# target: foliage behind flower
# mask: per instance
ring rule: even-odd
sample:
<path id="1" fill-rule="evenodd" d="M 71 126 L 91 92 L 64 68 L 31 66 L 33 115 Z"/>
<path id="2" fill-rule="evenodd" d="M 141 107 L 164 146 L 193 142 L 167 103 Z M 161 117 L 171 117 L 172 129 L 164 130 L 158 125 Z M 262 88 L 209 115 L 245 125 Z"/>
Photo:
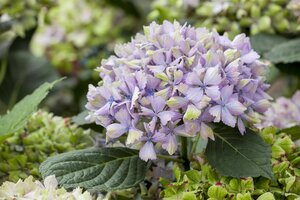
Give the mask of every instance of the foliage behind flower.
<path id="1" fill-rule="evenodd" d="M 89 131 L 85 131 L 73 124 L 71 124 L 69 119 L 65 118 L 65 119 L 43 111 L 38 111 L 30 118 L 23 129 L 15 133 L 0 144 L 0 157 L 1 161 L 0 176 L 1 181 L 9 180 L 12 181 L 16 181 L 20 178 L 24 178 L 30 175 L 40 179 L 40 175 L 38 171 L 39 166 L 44 160 L 50 156 L 76 149 L 81 149 L 86 147 L 92 143 L 89 137 Z"/>
<path id="2" fill-rule="evenodd" d="M 281 129 L 288 128 L 293 126 L 300 125 L 300 91 L 297 91 L 291 99 L 284 97 L 279 97 L 264 114 L 261 124 L 258 124 L 258 127 L 261 128 L 266 127 L 273 126 L 277 127 Z"/>
<path id="3" fill-rule="evenodd" d="M 202 0 L 195 8 L 182 6 L 185 0 L 158 0 L 153 2 L 152 6 L 153 8 L 148 17 L 151 20 L 175 19 L 182 20 L 188 20 L 198 26 L 203 26 L 215 29 L 219 32 L 228 32 L 229 36 L 233 38 L 236 34 L 245 33 L 253 35 L 259 33 L 266 33 L 295 34 L 300 30 L 296 18 L 290 10 L 290 9 L 297 13 L 297 3 L 289 3 L 291 0 L 270 1 L 272 0 L 212 0 L 214 1 Z"/>
<path id="4" fill-rule="evenodd" d="M 42 10 L 48 7 L 50 7 L 56 4 L 56 0 L 51 0 L 35 1 L 29 0 L 31 1 L 16 0 L 12 1 L 8 0 L 2 0 L 0 3 L 1 10 L 0 11 L 0 22 L 1 24 L 0 33 L 3 33 L 5 31 L 9 31 L 15 34 L 16 35 L 24 37 L 25 35 L 25 31 L 35 27 L 37 22 L 36 23 L 36 19 L 39 14 L 40 10 Z"/>
<path id="5" fill-rule="evenodd" d="M 77 188 L 70 192 L 67 191 L 63 188 L 58 188 L 58 183 L 54 175 L 45 178 L 44 183 L 42 183 L 39 181 L 34 181 L 32 175 L 24 180 L 20 180 L 16 183 L 10 182 L 4 182 L 0 188 L 0 199 L 12 200 L 17 199 L 40 199 L 71 200 L 92 200 L 94 199 L 88 191 L 83 192 L 81 188 Z"/>
<path id="6" fill-rule="evenodd" d="M 43 55 L 49 58 L 53 65 L 66 72 L 72 72 L 73 66 L 78 67 L 79 64 L 83 64 L 86 66 L 93 66 L 94 64 L 99 62 L 99 57 L 95 60 L 96 54 L 99 54 L 99 49 L 101 45 L 106 45 L 103 51 L 109 49 L 110 49 L 110 43 L 123 40 L 127 33 L 134 30 L 132 26 L 133 22 L 131 16 L 126 16 L 121 9 L 115 8 L 105 2 L 86 0 L 70 0 L 66 1 L 58 1 L 57 5 L 51 8 L 40 17 L 41 22 L 38 27 L 31 42 L 31 46 L 34 53 L 38 55 Z M 114 26 L 116 22 L 119 26 Z"/>
<path id="7" fill-rule="evenodd" d="M 253 178 L 249 177 L 241 179 L 222 176 L 217 173 L 212 167 L 205 163 L 196 163 L 192 166 L 196 168 L 186 172 L 182 172 L 178 167 L 174 168 L 176 178 L 176 182 L 171 182 L 165 179 L 161 179 L 164 189 L 161 193 L 165 200 L 180 199 L 194 199 L 225 200 L 229 199 L 240 200 L 249 200 L 253 199 L 262 200 L 277 200 L 282 199 L 295 200 L 300 199 L 300 164 L 299 159 L 300 147 L 296 148 L 295 143 L 292 141 L 290 136 L 285 133 L 278 134 L 278 129 L 270 127 L 263 130 L 260 135 L 268 144 L 272 146 L 272 168 L 275 178 L 271 180 L 261 177 Z"/>
<path id="8" fill-rule="evenodd" d="M 214 139 L 213 132 L 209 126 L 209 122 L 222 122 L 227 125 L 233 127 L 237 126 L 241 133 L 245 132 L 245 122 L 254 123 L 257 119 L 257 113 L 264 112 L 268 106 L 269 97 L 264 91 L 269 87 L 264 82 L 263 72 L 266 66 L 258 60 L 259 56 L 251 47 L 249 40 L 244 34 L 239 35 L 232 41 L 225 36 L 221 36 L 215 32 L 210 32 L 203 28 L 194 28 L 188 25 L 181 25 L 176 22 L 172 23 L 165 21 L 161 26 L 153 22 L 150 26 L 144 27 L 144 34 L 139 34 L 129 43 L 116 46 L 115 51 L 116 55 L 104 60 L 98 69 L 102 80 L 97 87 L 90 85 L 87 96 L 88 102 L 86 106 L 90 113 L 87 118 L 106 128 L 108 139 L 118 138 L 127 133 L 126 145 L 132 146 L 140 142 L 144 144 L 140 151 L 140 156 L 143 160 L 156 159 L 154 144 L 158 143 L 172 155 L 177 149 L 176 135 L 195 137 L 200 132 L 202 137 Z"/>

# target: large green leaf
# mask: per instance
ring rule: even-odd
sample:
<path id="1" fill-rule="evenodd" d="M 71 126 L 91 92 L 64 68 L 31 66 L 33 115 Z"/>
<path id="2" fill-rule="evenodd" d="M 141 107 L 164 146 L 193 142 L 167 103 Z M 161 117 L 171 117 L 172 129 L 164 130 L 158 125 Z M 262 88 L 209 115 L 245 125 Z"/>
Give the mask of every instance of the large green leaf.
<path id="1" fill-rule="evenodd" d="M 46 97 L 49 91 L 54 85 L 57 81 L 50 83 L 47 82 L 42 85 L 31 94 L 27 96 L 24 98 L 14 106 L 12 110 L 5 115 L 4 116 L 0 116 L 0 141 L 4 139 L 10 134 L 15 132 L 22 128 L 25 124 L 27 119 L 31 116 L 32 113 L 36 111 L 38 106 L 42 100 Z"/>
<path id="2" fill-rule="evenodd" d="M 275 46 L 271 51 L 265 54 L 265 57 L 273 63 L 275 64 L 279 63 L 283 63 L 288 64 L 286 63 L 300 62 L 300 39 L 295 39 L 288 41 Z"/>
<path id="3" fill-rule="evenodd" d="M 253 36 L 250 38 L 251 44 L 254 50 L 258 52 L 261 56 L 262 55 L 268 52 L 274 47 L 278 45 L 287 41 L 288 41 L 288 39 L 278 35 L 262 33 Z"/>
<path id="4" fill-rule="evenodd" d="M 247 129 L 246 133 L 242 136 L 236 128 L 231 128 L 224 125 L 215 129 L 215 141 L 209 140 L 206 151 L 206 153 L 209 163 L 221 174 L 225 176 L 238 177 L 255 177 L 262 176 L 270 179 L 274 177 L 273 176 L 271 165 L 271 147 L 263 141 L 263 140 L 259 135 L 248 129 Z"/>
<path id="5" fill-rule="evenodd" d="M 40 171 L 43 177 L 50 175 L 55 175 L 60 185 L 69 188 L 81 187 L 93 191 L 109 191 L 130 188 L 135 186 L 139 183 L 144 180 L 147 167 L 147 163 L 141 160 L 138 155 L 138 151 L 136 150 L 119 147 L 117 148 L 93 148 L 69 152 L 52 157 L 43 162 L 40 167 Z"/>

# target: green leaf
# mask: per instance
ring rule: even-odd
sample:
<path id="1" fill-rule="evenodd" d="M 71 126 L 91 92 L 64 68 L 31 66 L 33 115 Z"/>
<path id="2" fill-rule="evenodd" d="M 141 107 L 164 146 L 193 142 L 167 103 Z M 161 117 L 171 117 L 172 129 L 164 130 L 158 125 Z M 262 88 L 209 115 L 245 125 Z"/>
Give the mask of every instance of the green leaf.
<path id="1" fill-rule="evenodd" d="M 220 186 L 214 185 L 215 186 L 211 186 L 208 190 L 208 195 L 210 198 L 211 199 L 217 200 L 221 200 L 225 199 L 225 197 L 227 194 L 226 188 L 225 190 L 224 188 Z"/>
<path id="2" fill-rule="evenodd" d="M 209 140 L 206 150 L 206 154 L 209 162 L 221 175 L 235 177 L 239 178 L 242 177 L 255 177 L 262 176 L 271 179 L 273 178 L 273 175 L 271 165 L 271 147 L 263 141 L 263 140 L 259 135 L 248 129 L 247 129 L 245 134 L 242 136 L 239 131 L 235 128 L 231 128 L 224 125 L 224 126 L 216 128 L 214 131 L 215 132 L 216 140 L 215 141 Z"/>
<path id="3" fill-rule="evenodd" d="M 300 139 L 300 126 L 295 126 L 281 130 L 281 132 L 285 133 L 291 136 L 292 140 L 295 140 Z"/>
<path id="4" fill-rule="evenodd" d="M 273 194 L 269 192 L 268 192 L 266 193 L 265 193 L 260 196 L 259 196 L 257 200 L 275 200 L 275 198 Z"/>
<path id="5" fill-rule="evenodd" d="M 51 83 L 46 82 L 38 88 L 31 94 L 22 99 L 21 101 L 16 104 L 10 112 L 3 116 L 0 116 L 0 142 L 6 138 L 6 137 L 22 128 L 25 124 L 27 119 L 31 116 L 32 113 L 36 111 L 38 106 L 42 100 L 46 97 L 49 92 L 49 91 L 54 85 L 56 83 L 61 80 L 59 80 Z"/>
<path id="6" fill-rule="evenodd" d="M 300 39 L 294 39 L 289 41 L 288 41 L 275 46 L 271 51 L 265 54 L 265 57 L 273 63 L 275 64 L 279 63 L 283 63 L 285 64 L 289 63 L 298 62 L 300 61 Z"/>
<path id="7" fill-rule="evenodd" d="M 257 34 L 253 36 L 250 38 L 251 44 L 254 50 L 258 52 L 259 54 L 263 55 L 263 54 L 268 52 L 274 47 L 278 45 L 287 41 L 288 41 L 288 39 L 278 35 L 262 33 L 261 34 Z"/>
<path id="8" fill-rule="evenodd" d="M 89 124 L 90 124 L 92 123 L 86 120 L 85 121 L 85 117 L 89 114 L 88 113 L 87 109 L 86 111 L 84 111 L 75 116 L 72 117 L 72 122 L 78 125 L 79 126 Z"/>
<path id="9" fill-rule="evenodd" d="M 110 191 L 124 189 L 133 187 L 144 180 L 147 167 L 147 163 L 141 160 L 138 155 L 138 151 L 131 149 L 119 147 L 115 148 L 92 148 L 83 150 L 79 150 L 65 153 L 52 157 L 51 157 L 41 164 L 40 171 L 43 177 L 51 175 L 55 175 L 60 185 L 64 186 L 66 188 L 72 188 L 81 187 L 93 191 Z"/>

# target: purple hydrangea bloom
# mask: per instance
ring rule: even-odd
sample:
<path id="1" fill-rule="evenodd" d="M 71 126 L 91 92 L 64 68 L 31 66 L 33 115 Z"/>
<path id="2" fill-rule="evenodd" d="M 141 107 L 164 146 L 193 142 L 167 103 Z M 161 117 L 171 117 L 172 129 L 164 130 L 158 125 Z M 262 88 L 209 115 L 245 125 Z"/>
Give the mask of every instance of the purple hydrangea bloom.
<path id="1" fill-rule="evenodd" d="M 300 91 L 297 91 L 293 96 L 291 99 L 284 97 L 280 97 L 273 103 L 272 103 L 270 108 L 265 112 L 263 117 L 261 123 L 255 125 L 259 128 L 263 128 L 271 126 L 274 126 L 281 129 L 288 128 L 293 126 L 300 125 Z"/>
<path id="2" fill-rule="evenodd" d="M 266 66 L 258 60 L 259 56 L 251 47 L 249 39 L 243 34 L 236 36 L 233 41 L 215 32 L 210 32 L 204 28 L 195 28 L 188 25 L 181 25 L 177 22 L 171 23 L 165 20 L 161 26 L 154 22 L 144 28 L 144 34 L 138 34 L 129 43 L 115 46 L 115 55 L 101 62 L 101 66 L 97 68 L 102 79 L 98 86 L 89 86 L 88 101 L 86 106 L 89 111 L 88 119 L 106 128 L 108 139 L 117 138 L 121 136 L 127 136 L 126 144 L 131 147 L 140 147 L 140 157 L 144 160 L 155 159 L 156 147 L 160 147 L 172 154 L 177 151 L 177 136 L 195 137 L 198 133 L 204 138 L 215 139 L 209 123 L 220 122 L 232 127 L 238 127 L 241 133 L 245 133 L 245 123 L 252 124 L 257 121 L 257 115 L 267 110 L 269 97 L 264 91 L 269 87 L 265 82 L 262 74 Z"/>

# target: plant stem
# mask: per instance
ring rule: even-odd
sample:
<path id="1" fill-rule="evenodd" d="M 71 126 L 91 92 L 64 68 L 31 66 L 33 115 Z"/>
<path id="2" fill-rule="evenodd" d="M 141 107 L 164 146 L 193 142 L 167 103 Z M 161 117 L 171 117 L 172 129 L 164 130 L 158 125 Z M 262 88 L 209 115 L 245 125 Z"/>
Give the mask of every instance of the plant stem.
<path id="1" fill-rule="evenodd" d="M 164 155 L 157 155 L 158 158 L 170 161 L 179 162 L 179 163 L 183 163 L 186 162 L 182 159 L 172 157 Z"/>
<path id="2" fill-rule="evenodd" d="M 184 164 L 184 168 L 186 171 L 190 169 L 190 165 L 188 157 L 188 154 L 187 147 L 188 149 L 187 145 L 188 147 L 187 142 L 187 138 L 185 137 L 181 137 L 181 156 L 184 161 L 183 166 Z"/>

